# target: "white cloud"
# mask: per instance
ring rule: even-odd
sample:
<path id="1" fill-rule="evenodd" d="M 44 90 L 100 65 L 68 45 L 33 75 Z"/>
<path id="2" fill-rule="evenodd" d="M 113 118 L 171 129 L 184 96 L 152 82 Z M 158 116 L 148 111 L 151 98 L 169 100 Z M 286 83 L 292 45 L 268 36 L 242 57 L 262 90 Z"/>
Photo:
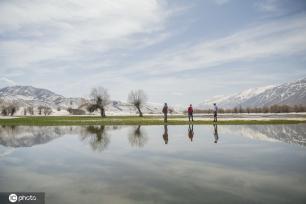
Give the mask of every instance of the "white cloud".
<path id="1" fill-rule="evenodd" d="M 275 12 L 280 10 L 280 8 L 278 4 L 279 0 L 261 0 L 263 1 L 259 1 L 255 2 L 255 7 L 260 10 L 266 12 Z"/>
<path id="2" fill-rule="evenodd" d="M 305 51 L 306 49 L 306 15 L 289 19 L 276 21 L 252 27 L 241 31 L 226 37 L 210 41 L 203 41 L 192 45 L 179 47 L 175 49 L 167 50 L 161 53 L 155 57 L 137 64 L 133 65 L 126 71 L 130 72 L 134 69 L 135 73 L 141 70 L 145 70 L 148 75 L 161 75 L 183 71 L 198 69 L 204 69 L 215 66 L 233 62 L 251 61 L 261 58 L 266 58 L 274 56 L 286 56 Z"/>
<path id="3" fill-rule="evenodd" d="M 5 77 L 1 77 L 0 80 L 0 87 L 12 86 L 16 85 L 16 82 Z"/>
<path id="4" fill-rule="evenodd" d="M 162 4 L 157 0 L 140 0 L 128 1 L 120 0 L 116 1 L 108 0 L 94 0 L 84 1 L 80 0 L 64 1 L 59 0 L 51 1 L 30 0 L 24 1 L 12 1 L 0 1 L 0 34 L 7 37 L 7 39 L 0 40 L 0 56 L 4 57 L 3 65 L 24 68 L 30 67 L 35 63 L 48 60 L 58 60 L 62 59 L 75 60 L 85 59 L 94 54 L 98 53 L 102 55 L 110 50 L 134 47 L 148 46 L 166 39 L 170 34 L 163 32 L 164 23 L 171 12 L 164 9 L 166 5 Z M 157 31 L 160 35 L 152 36 Z"/>
<path id="5" fill-rule="evenodd" d="M 229 2 L 229 0 L 214 0 L 215 3 L 219 5 L 223 5 Z"/>

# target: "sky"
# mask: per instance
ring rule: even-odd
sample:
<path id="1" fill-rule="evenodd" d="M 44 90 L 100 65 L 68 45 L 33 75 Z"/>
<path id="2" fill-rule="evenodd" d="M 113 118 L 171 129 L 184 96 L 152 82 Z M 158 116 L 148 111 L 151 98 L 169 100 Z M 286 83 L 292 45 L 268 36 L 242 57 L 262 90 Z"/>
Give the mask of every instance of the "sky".
<path id="1" fill-rule="evenodd" d="M 192 103 L 198 104 L 205 100 L 216 96 L 233 94 L 251 88 L 278 84 L 297 80 L 306 76 L 306 0 L 298 0 L 160 0 L 51 0 L 47 1 L 35 0 L 0 0 L 0 87 L 19 85 L 29 85 L 50 90 L 67 97 L 87 97 L 92 88 L 99 86 L 105 87 L 113 100 L 126 101 L 128 93 L 135 89 L 143 89 L 148 96 L 149 101 L 159 103 L 167 102 L 174 105 L 180 105 Z"/>

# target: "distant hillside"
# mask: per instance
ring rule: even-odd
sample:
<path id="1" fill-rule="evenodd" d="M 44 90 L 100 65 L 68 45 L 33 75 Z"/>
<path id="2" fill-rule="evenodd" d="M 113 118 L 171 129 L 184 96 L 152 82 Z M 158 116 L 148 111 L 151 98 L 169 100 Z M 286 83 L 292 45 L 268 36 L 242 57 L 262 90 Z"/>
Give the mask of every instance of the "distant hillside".
<path id="1" fill-rule="evenodd" d="M 0 89 L 0 98 L 6 101 L 13 101 L 17 103 L 21 107 L 25 107 L 30 106 L 37 107 L 41 105 L 48 106 L 52 108 L 54 113 L 57 110 L 55 109 L 60 108 L 64 110 L 68 108 L 78 108 L 85 103 L 89 101 L 84 98 L 67 98 L 63 96 L 46 89 L 43 89 L 30 86 L 11 86 Z M 135 114 L 135 108 L 130 104 L 125 102 L 117 101 L 112 101 L 111 104 L 106 107 L 106 111 L 108 111 L 108 114 L 117 114 L 124 115 Z M 143 108 L 143 112 L 146 113 L 157 114 L 161 113 L 162 104 L 147 103 Z M 85 107 L 82 108 L 85 109 Z"/>
<path id="2" fill-rule="evenodd" d="M 306 78 L 299 80 L 294 82 L 282 84 L 277 86 L 272 86 L 262 87 L 251 89 L 246 90 L 234 95 L 218 97 L 207 100 L 200 104 L 199 104 L 197 108 L 204 109 L 211 108 L 213 103 L 218 103 L 219 107 L 226 108 L 232 108 L 241 106 L 242 107 L 259 107 L 275 105 L 275 104 L 280 105 L 291 105 L 289 106 L 298 105 L 306 105 Z"/>

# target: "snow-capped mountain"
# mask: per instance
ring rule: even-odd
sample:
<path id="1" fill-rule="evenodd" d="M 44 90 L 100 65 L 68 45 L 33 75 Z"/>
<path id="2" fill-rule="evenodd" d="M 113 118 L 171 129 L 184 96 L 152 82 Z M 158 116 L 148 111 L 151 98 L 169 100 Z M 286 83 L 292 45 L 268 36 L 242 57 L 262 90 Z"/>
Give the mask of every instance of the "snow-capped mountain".
<path id="1" fill-rule="evenodd" d="M 43 101 L 47 102 L 54 101 L 60 98 L 64 98 L 64 97 L 46 89 L 37 88 L 30 86 L 9 86 L 11 87 L 6 87 L 1 89 L 0 92 L 0 96 L 3 97 L 15 99 L 30 100 L 36 100 Z"/>
<path id="2" fill-rule="evenodd" d="M 199 104 L 197 108 L 206 109 L 211 108 L 213 103 L 218 103 L 219 107 L 226 108 L 232 108 L 241 106 L 242 107 L 257 107 L 270 106 L 275 104 L 297 105 L 306 105 L 306 78 L 293 82 L 287 83 L 276 86 L 271 85 L 271 86 L 262 87 L 249 89 L 233 95 L 216 97 L 205 101 L 203 103 Z"/>
<path id="3" fill-rule="evenodd" d="M 26 107 L 30 106 L 37 107 L 41 105 L 50 107 L 53 109 L 53 113 L 60 114 L 67 114 L 67 108 L 80 108 L 86 111 L 86 107 L 81 105 L 88 103 L 88 99 L 82 98 L 67 98 L 63 96 L 46 89 L 37 88 L 30 86 L 13 86 L 0 89 L 0 98 L 5 101 L 13 101 L 18 104 L 19 107 Z M 125 102 L 117 101 L 113 101 L 106 107 L 106 111 L 111 115 L 125 115 L 136 114 L 135 109 L 131 104 Z M 162 104 L 148 103 L 143 108 L 143 113 L 147 113 L 154 114 L 161 113 L 162 108 Z M 64 110 L 60 112 L 56 110 L 59 108 L 62 110 Z M 20 114 L 24 114 L 21 111 Z"/>
<path id="4" fill-rule="evenodd" d="M 211 99 L 205 100 L 203 103 L 199 104 L 197 108 L 205 109 L 207 108 L 211 108 L 213 103 L 217 103 L 220 107 L 225 108 L 231 108 L 235 107 L 249 99 L 264 92 L 269 89 L 273 88 L 275 86 L 267 86 L 265 87 L 253 88 L 240 92 L 240 93 L 227 96 L 218 96 Z"/>
<path id="5" fill-rule="evenodd" d="M 40 88 L 38 88 L 31 86 L 9 86 L 11 87 L 7 87 L 0 89 L 0 98 L 6 101 L 15 101 L 17 102 L 19 106 L 32 106 L 36 107 L 42 105 L 44 105 L 49 106 L 53 108 L 60 107 L 77 107 L 81 104 L 82 98 L 66 98 L 49 90 Z"/>

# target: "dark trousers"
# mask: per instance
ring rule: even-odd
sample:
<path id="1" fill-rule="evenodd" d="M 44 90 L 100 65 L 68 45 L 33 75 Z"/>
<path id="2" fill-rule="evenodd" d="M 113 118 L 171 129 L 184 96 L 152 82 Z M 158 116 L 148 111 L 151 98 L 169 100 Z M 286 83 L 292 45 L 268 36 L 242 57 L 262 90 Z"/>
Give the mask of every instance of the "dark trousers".
<path id="1" fill-rule="evenodd" d="M 190 121 L 192 120 L 193 122 L 193 115 L 194 114 L 190 113 L 188 115 L 189 122 Z"/>
<path id="2" fill-rule="evenodd" d="M 214 122 L 217 122 L 217 113 L 215 111 L 214 116 Z"/>
<path id="3" fill-rule="evenodd" d="M 167 114 L 164 114 L 164 122 L 167 122 Z"/>

